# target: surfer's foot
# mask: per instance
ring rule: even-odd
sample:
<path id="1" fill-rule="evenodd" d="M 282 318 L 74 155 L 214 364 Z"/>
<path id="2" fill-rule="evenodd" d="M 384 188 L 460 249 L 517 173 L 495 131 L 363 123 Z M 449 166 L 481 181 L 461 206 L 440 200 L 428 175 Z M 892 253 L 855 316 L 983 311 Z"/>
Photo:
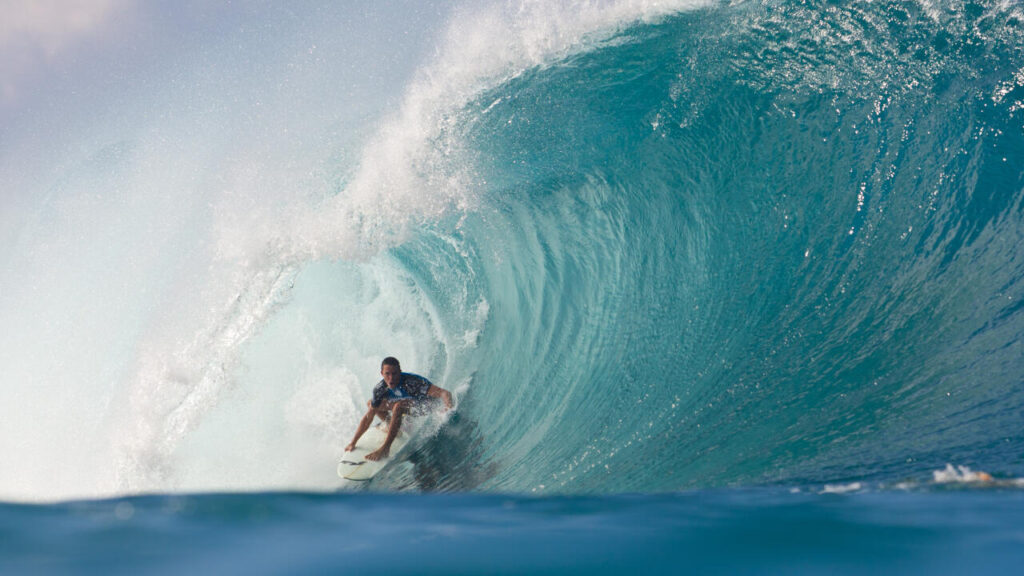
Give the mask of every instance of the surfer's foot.
<path id="1" fill-rule="evenodd" d="M 377 461 L 387 457 L 388 455 L 388 451 L 383 447 L 373 452 L 369 453 L 365 456 L 365 460 Z"/>

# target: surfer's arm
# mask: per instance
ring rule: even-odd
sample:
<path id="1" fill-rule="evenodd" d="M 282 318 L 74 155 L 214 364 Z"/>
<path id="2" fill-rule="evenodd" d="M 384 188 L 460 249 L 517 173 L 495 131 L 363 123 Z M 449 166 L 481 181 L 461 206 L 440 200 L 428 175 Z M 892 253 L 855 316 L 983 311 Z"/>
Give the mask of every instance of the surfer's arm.
<path id="1" fill-rule="evenodd" d="M 427 391 L 428 396 L 442 399 L 447 409 L 451 409 L 453 406 L 450 392 L 442 388 L 432 384 Z"/>
<path id="2" fill-rule="evenodd" d="M 372 423 L 377 411 L 371 404 L 368 410 L 359 423 L 357 430 L 350 444 L 345 449 L 346 451 L 350 451 L 354 449 L 359 439 L 369 428 Z"/>

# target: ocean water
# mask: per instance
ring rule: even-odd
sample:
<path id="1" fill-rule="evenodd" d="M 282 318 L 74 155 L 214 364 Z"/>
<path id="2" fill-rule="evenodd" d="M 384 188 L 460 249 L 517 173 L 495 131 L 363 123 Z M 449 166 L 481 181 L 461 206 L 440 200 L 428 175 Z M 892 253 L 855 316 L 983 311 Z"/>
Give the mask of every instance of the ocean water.
<path id="1" fill-rule="evenodd" d="M 655 569 L 679 573 L 965 573 L 1013 570 L 1024 558 L 1024 13 L 1016 2 L 525 2 L 488 3 L 302 3 L 221 8 L 138 4 L 112 20 L 134 28 L 125 45 L 96 53 L 19 92 L 5 84 L 0 160 L 0 502 L 0 570 L 25 572 L 153 571 L 465 573 L 619 573 Z M 346 484 L 334 471 L 387 354 L 457 394 L 457 411 L 436 422 L 369 484 Z"/>
<path id="2" fill-rule="evenodd" d="M 991 569 L 1000 573 L 1014 573 L 1019 565 L 1023 500 L 1020 491 L 950 494 L 881 493 L 852 496 L 794 494 L 770 489 L 731 489 L 667 494 L 535 497 L 476 494 L 378 494 L 374 496 L 283 493 L 152 496 L 40 506 L 0 505 L 0 567 L 7 573 L 249 573 L 432 574 L 619 574 L 655 570 L 665 573 L 759 574 L 974 573 Z"/>

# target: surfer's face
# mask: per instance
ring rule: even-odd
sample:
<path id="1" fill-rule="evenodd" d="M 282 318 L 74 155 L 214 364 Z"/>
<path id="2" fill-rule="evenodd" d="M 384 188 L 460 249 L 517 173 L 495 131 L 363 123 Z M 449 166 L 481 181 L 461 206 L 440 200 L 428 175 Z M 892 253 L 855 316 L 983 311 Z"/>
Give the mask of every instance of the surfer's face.
<path id="1" fill-rule="evenodd" d="M 386 384 L 390 388 L 394 388 L 399 383 L 400 371 L 396 366 L 386 365 L 381 368 L 381 374 Z"/>

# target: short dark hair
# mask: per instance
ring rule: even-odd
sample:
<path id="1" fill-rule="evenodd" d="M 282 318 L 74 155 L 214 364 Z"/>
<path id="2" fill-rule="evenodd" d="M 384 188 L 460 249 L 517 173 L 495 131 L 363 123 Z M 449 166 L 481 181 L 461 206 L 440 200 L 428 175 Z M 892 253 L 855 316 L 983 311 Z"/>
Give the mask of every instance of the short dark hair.
<path id="1" fill-rule="evenodd" d="M 381 364 L 381 370 L 383 370 L 384 366 L 387 365 L 395 367 L 397 370 L 401 371 L 400 363 L 395 357 L 388 357 L 384 358 Z"/>

